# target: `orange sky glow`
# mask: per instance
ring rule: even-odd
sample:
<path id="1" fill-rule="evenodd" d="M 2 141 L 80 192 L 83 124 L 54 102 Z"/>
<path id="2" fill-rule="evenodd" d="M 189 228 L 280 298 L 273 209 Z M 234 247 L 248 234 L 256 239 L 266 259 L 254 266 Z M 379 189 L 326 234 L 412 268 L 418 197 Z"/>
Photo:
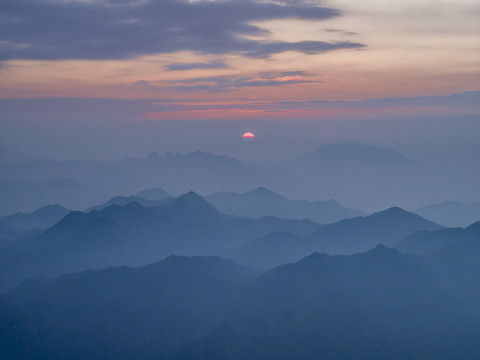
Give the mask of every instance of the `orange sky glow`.
<path id="1" fill-rule="evenodd" d="M 393 97 L 410 97 L 440 95 L 479 90 L 480 76 L 480 6 L 476 0 L 460 0 L 455 2 L 435 1 L 389 1 L 367 0 L 359 3 L 345 0 L 333 1 L 309 1 L 313 5 L 319 4 L 341 10 L 341 16 L 321 20 L 281 19 L 253 22 L 263 33 L 244 37 L 264 42 L 269 41 L 295 42 L 319 40 L 334 43 L 344 41 L 364 44 L 364 47 L 311 53 L 294 51 L 282 51 L 266 57 L 249 57 L 236 53 L 210 54 L 193 51 L 175 51 L 168 53 L 142 55 L 121 59 L 10 59 L 3 61 L 0 70 L 0 98 L 76 97 L 133 99 L 149 99 L 194 104 L 199 101 L 205 105 L 240 104 L 238 108 L 211 109 L 181 110 L 139 114 L 139 119 L 240 118 L 351 116 L 357 115 L 370 116 L 385 110 L 377 109 L 267 109 L 256 106 L 257 102 L 272 103 L 283 101 L 335 100 L 352 101 Z M 388 111 L 432 113 L 446 109 L 424 108 L 394 109 L 390 107 Z M 189 64 L 199 64 L 196 68 L 188 69 Z M 172 69 L 171 64 L 176 64 L 177 69 Z M 459 109 L 449 109 L 452 114 Z"/>

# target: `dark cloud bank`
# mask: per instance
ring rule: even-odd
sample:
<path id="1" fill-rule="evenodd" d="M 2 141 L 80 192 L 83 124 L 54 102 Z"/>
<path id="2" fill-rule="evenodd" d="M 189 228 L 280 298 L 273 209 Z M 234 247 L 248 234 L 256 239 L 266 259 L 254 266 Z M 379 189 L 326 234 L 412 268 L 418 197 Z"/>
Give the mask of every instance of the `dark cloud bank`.
<path id="1" fill-rule="evenodd" d="M 283 5 L 245 0 L 236 0 L 212 2 L 202 1 L 191 3 L 181 0 L 143 1 L 122 1 L 108 0 L 87 2 L 54 0 L 50 1 L 20 0 L 4 0 L 0 5 L 0 38 L 3 50 L 0 54 L 0 60 L 19 59 L 124 59 L 141 55 L 189 50 L 204 54 L 240 53 L 246 56 L 264 58 L 276 53 L 292 50 L 308 53 L 315 53 L 347 48 L 362 48 L 363 44 L 351 42 L 302 41 L 298 42 L 261 41 L 248 39 L 244 37 L 268 34 L 265 30 L 251 24 L 256 21 L 293 18 L 307 20 L 322 20 L 341 16 L 340 11 L 331 8 L 310 6 L 295 2 L 288 2 Z M 170 70 L 183 70 L 182 65 L 171 64 Z"/>

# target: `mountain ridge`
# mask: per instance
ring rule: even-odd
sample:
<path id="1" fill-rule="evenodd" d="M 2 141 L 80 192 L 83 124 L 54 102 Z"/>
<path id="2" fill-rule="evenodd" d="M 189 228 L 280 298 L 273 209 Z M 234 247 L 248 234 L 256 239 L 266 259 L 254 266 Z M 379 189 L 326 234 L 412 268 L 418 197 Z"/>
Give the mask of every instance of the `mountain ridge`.
<path id="1" fill-rule="evenodd" d="M 323 224 L 337 221 L 341 219 L 366 214 L 361 211 L 344 207 L 332 199 L 325 201 L 291 200 L 262 186 L 244 193 L 224 192 L 218 192 L 205 197 L 205 198 L 222 211 L 239 216 L 259 218 L 259 217 L 272 216 L 289 219 L 302 219 L 307 218 Z"/>
<path id="2" fill-rule="evenodd" d="M 2 243 L 2 261 L 0 261 L 0 289 L 8 289 L 26 278 L 41 276 L 52 277 L 67 273 L 118 265 L 138 266 L 159 260 L 171 254 L 186 255 L 214 255 L 220 253 L 275 230 L 290 231 L 305 235 L 319 229 L 321 225 L 308 220 L 285 220 L 276 218 L 252 219 L 239 218 L 223 214 L 195 192 L 190 192 L 176 198 L 168 199 L 153 207 L 145 207 L 134 201 L 123 205 L 113 204 L 102 209 L 85 212 L 72 211 L 60 221 L 39 235 L 24 239 L 14 244 Z"/>
<path id="3" fill-rule="evenodd" d="M 281 247 L 276 246 L 274 233 L 242 245 L 224 254 L 226 256 L 255 268 L 265 270 L 284 263 L 297 261 L 301 258 L 314 252 L 325 252 L 330 255 L 359 253 L 367 251 L 381 244 L 391 247 L 405 237 L 419 230 L 439 230 L 441 226 L 402 209 L 393 207 L 367 216 L 341 220 L 333 224 L 324 225 L 318 230 L 304 237 L 290 236 L 285 235 L 280 240 Z"/>
<path id="4" fill-rule="evenodd" d="M 0 337 L 11 341 L 0 343 L 0 349 L 14 358 L 23 353 L 29 353 L 32 360 L 47 358 L 58 352 L 80 360 L 98 357 L 107 360 L 119 359 L 158 358 L 163 360 L 232 359 L 246 358 L 286 360 L 293 357 L 311 360 L 327 357 L 333 358 L 419 359 L 445 359 L 458 358 L 471 359 L 480 354 L 480 346 L 476 340 L 480 332 L 480 320 L 472 319 L 445 289 L 432 280 L 432 275 L 425 270 L 422 259 L 401 254 L 396 250 L 380 245 L 367 252 L 345 256 L 330 256 L 324 253 L 313 253 L 294 263 L 280 266 L 262 274 L 235 262 L 215 257 L 168 256 L 165 260 L 137 268 L 118 267 L 67 275 L 51 280 L 44 279 L 30 280 L 0 296 L 0 318 L 6 326 L 0 328 Z"/>

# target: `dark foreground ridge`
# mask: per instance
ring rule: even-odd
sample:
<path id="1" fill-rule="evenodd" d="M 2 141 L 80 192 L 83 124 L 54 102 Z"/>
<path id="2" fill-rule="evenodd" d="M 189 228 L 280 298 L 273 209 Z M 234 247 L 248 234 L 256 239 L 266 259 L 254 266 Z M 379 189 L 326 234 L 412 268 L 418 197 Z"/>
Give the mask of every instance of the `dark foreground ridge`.
<path id="1" fill-rule="evenodd" d="M 294 264 L 283 265 L 259 276 L 252 270 L 234 262 L 216 257 L 184 257 L 172 256 L 161 262 L 139 268 L 120 267 L 65 276 L 52 280 L 30 280 L 0 297 L 0 352 L 12 359 L 41 359 L 61 357 L 73 359 L 319 359 L 477 359 L 480 354 L 480 325 L 425 268 L 420 260 L 381 245 L 366 253 L 347 256 L 337 256 L 315 253 Z M 443 254 L 441 259 L 443 267 L 450 262 Z"/>

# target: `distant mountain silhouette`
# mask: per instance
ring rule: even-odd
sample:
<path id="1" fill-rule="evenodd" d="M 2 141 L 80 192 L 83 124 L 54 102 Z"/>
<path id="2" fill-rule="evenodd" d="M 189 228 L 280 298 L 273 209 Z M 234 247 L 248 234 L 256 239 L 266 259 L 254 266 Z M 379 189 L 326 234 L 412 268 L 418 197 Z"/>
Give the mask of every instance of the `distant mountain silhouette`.
<path id="1" fill-rule="evenodd" d="M 215 166 L 221 167 L 226 166 L 234 167 L 238 166 L 243 164 L 237 160 L 227 156 L 221 155 L 217 155 L 203 152 L 203 151 L 198 150 L 187 154 L 183 154 L 168 152 L 162 157 L 156 152 L 152 152 L 148 157 L 149 160 L 160 161 L 167 163 L 172 163 L 175 165 L 177 165 L 179 161 L 185 165 L 191 166 L 202 167 L 206 165 L 211 166 L 213 163 L 213 159 L 215 162 Z"/>
<path id="2" fill-rule="evenodd" d="M 110 206 L 113 205 L 125 206 L 126 205 L 133 202 L 137 202 L 144 207 L 152 207 L 160 205 L 168 201 L 167 199 L 161 200 L 151 200 L 147 199 L 137 196 L 131 196 L 127 197 L 123 196 L 116 196 L 100 205 L 93 206 L 85 210 L 88 212 L 92 210 L 96 210 L 98 211 Z"/>
<path id="3" fill-rule="evenodd" d="M 277 184 L 279 180 L 291 186 L 294 176 L 281 170 L 245 164 L 235 159 L 226 156 L 207 153 L 200 151 L 183 154 L 167 153 L 163 156 L 155 152 L 143 158 L 126 158 L 118 161 L 108 162 L 94 160 L 84 161 L 64 161 L 42 160 L 11 164 L 1 164 L 0 181 L 10 181 L 27 180 L 31 182 L 42 182 L 54 178 L 66 178 L 73 179 L 88 186 L 109 194 L 136 194 L 142 189 L 162 187 L 174 193 L 182 193 L 192 190 L 203 193 L 213 193 L 221 190 L 232 191 L 243 191 L 274 180 Z"/>
<path id="4" fill-rule="evenodd" d="M 406 211 L 397 207 L 393 207 L 386 210 L 375 213 L 369 216 L 343 220 L 333 224 L 325 226 L 317 232 L 311 235 L 307 240 L 317 251 L 320 250 L 332 254 L 343 254 L 367 251 L 379 244 L 383 244 L 387 246 L 393 246 L 401 239 L 419 230 L 437 230 L 442 227 L 417 215 Z"/>
<path id="5" fill-rule="evenodd" d="M 71 212 L 59 222 L 40 235 L 16 241 L 12 244 L 0 243 L 3 249 L 0 259 L 0 289 L 7 289 L 28 278 L 43 276 L 53 277 L 68 273 L 121 265 L 137 266 L 160 260 L 172 254 L 185 255 L 213 255 L 224 252 L 272 231 L 284 230 L 306 235 L 322 227 L 308 220 L 284 220 L 275 218 L 253 219 L 237 218 L 223 214 L 193 191 L 176 198 L 163 200 L 160 205 L 146 208 L 136 202 L 131 202 L 124 206 L 112 205 L 97 211 L 93 210 L 87 213 L 79 212 Z"/>
<path id="6" fill-rule="evenodd" d="M 69 210 L 57 204 L 58 205 L 47 205 L 29 214 L 19 213 L 0 217 L 0 238 L 12 239 L 20 236 L 24 236 L 35 232 L 39 232 L 53 225 L 63 218 L 67 214 L 71 211 Z"/>
<path id="7" fill-rule="evenodd" d="M 120 267 L 65 276 L 52 281 L 40 280 L 31 280 L 0 298 L 0 337 L 9 341 L 0 341 L 0 353 L 9 354 L 11 359 L 20 359 L 19 354 L 27 354 L 30 359 L 56 358 L 61 353 L 63 358 L 78 359 L 151 359 L 163 356 L 186 341 L 202 337 L 223 318 L 232 297 L 237 295 L 243 283 L 257 275 L 254 271 L 227 260 L 216 257 L 185 257 L 171 256 L 164 261 L 139 268 Z M 14 330 L 20 332 L 16 337 Z"/>
<path id="8" fill-rule="evenodd" d="M 334 169 L 338 171 L 345 170 L 351 171 L 352 170 L 362 169 L 371 171 L 374 169 L 385 169 L 406 168 L 417 165 L 414 161 L 390 149 L 374 146 L 360 141 L 352 140 L 339 142 L 335 144 L 327 144 L 319 146 L 314 152 L 295 159 L 295 165 L 301 167 L 309 166 L 321 170 Z"/>
<path id="9" fill-rule="evenodd" d="M 43 160 L 39 157 L 37 157 L 32 155 L 28 155 L 21 152 L 11 150 L 11 149 L 1 146 L 0 147 L 0 164 L 8 164 L 23 163 L 31 161 L 39 160 Z"/>
<path id="10" fill-rule="evenodd" d="M 392 208 L 364 217 L 359 217 L 343 220 L 333 224 L 323 226 L 317 231 L 306 237 L 298 238 L 284 233 L 278 241 L 282 245 L 278 246 L 275 237 L 280 234 L 272 234 L 266 237 L 257 239 L 228 252 L 225 256 L 258 269 L 266 269 L 289 262 L 293 262 L 316 251 L 331 254 L 350 254 L 370 250 L 380 243 L 391 247 L 404 237 L 420 230 L 439 230 L 441 226 L 399 208 Z"/>
<path id="11" fill-rule="evenodd" d="M 28 357 L 33 360 L 51 358 L 56 354 L 75 359 L 205 359 L 376 359 L 477 359 L 480 354 L 480 322 L 472 317 L 425 269 L 420 258 L 403 255 L 394 250 L 379 246 L 369 252 L 350 256 L 333 256 L 315 253 L 294 264 L 284 265 L 258 276 L 250 269 L 216 257 L 170 257 L 161 262 L 138 268 L 120 267 L 65 276 L 52 280 L 31 280 L 0 296 L 0 340 L 0 351 L 12 358 Z"/>
<path id="12" fill-rule="evenodd" d="M 312 202 L 304 200 L 290 200 L 262 186 L 251 191 L 241 194 L 224 192 L 216 193 L 206 197 L 206 199 L 219 209 L 225 212 L 239 216 L 258 218 L 268 216 L 274 216 L 287 219 L 303 219 L 307 218 L 322 223 L 332 223 L 347 218 L 363 215 L 366 213 L 344 207 L 333 200 Z"/>
<path id="13" fill-rule="evenodd" d="M 432 231 L 419 231 L 401 240 L 395 247 L 403 253 L 426 254 L 439 250 L 449 245 L 457 244 L 471 240 L 480 239 L 480 220 L 466 228 L 451 228 L 443 229 L 431 232 Z"/>
<path id="14" fill-rule="evenodd" d="M 280 179 L 288 178 L 289 185 L 295 176 L 290 174 L 286 175 L 285 171 L 265 167 L 246 164 L 230 157 L 208 153 L 201 151 L 195 151 L 186 154 L 168 153 L 162 156 L 155 151 L 143 159 L 126 159 L 108 164 L 110 170 L 124 173 L 128 171 L 143 188 L 160 186 L 174 193 L 181 193 L 191 190 L 201 193 L 212 193 L 220 190 L 233 191 L 244 190 L 258 186 L 263 183 L 268 183 L 274 180 L 278 182 L 279 174 L 284 176 Z"/>
<path id="15" fill-rule="evenodd" d="M 255 239 L 256 237 L 266 235 L 273 231 L 289 232 L 298 236 L 303 237 L 309 235 L 314 232 L 319 230 L 322 226 L 322 225 L 307 219 L 299 220 L 294 219 L 288 220 L 272 217 L 265 217 L 258 219 L 253 219 L 234 217 L 229 220 L 224 222 L 223 227 L 234 233 L 239 233 L 244 234 L 248 237 Z"/>
<path id="16" fill-rule="evenodd" d="M 414 212 L 425 218 L 433 221 L 439 224 L 449 227 L 465 227 L 477 221 L 480 221 L 480 204 L 476 203 L 468 204 L 452 201 L 448 201 L 438 204 L 434 204 L 422 207 Z"/>
<path id="17" fill-rule="evenodd" d="M 167 192 L 161 188 L 150 188 L 141 191 L 135 194 L 136 197 L 140 197 L 149 200 L 158 201 L 172 196 Z"/>
<path id="18" fill-rule="evenodd" d="M 397 204 L 404 207 L 410 206 L 410 203 L 436 191 L 431 185 L 439 179 L 434 174 L 424 166 L 393 150 L 372 145 L 358 141 L 342 141 L 337 143 L 321 145 L 311 152 L 283 162 L 282 166 L 291 172 L 304 177 L 304 182 L 297 185 L 301 189 L 309 190 L 313 194 L 327 194 L 343 204 L 348 204 L 369 211 Z"/>
<path id="19" fill-rule="evenodd" d="M 371 212 L 394 204 L 408 208 L 444 195 L 447 189 L 453 198 L 467 198 L 475 188 L 472 180 L 463 186 L 451 186 L 458 183 L 453 171 L 432 169 L 407 158 L 395 151 L 358 142 L 347 141 L 334 144 L 325 144 L 310 152 L 290 160 L 280 160 L 274 164 L 246 164 L 230 157 L 197 151 L 183 154 L 169 153 L 162 155 L 155 152 L 145 157 L 124 159 L 110 162 L 96 160 L 80 161 L 56 161 L 49 159 L 33 159 L 23 162 L 0 162 L 0 182 L 22 181 L 36 183 L 57 179 L 72 179 L 106 196 L 87 203 L 80 198 L 79 202 L 67 203 L 50 198 L 46 203 L 36 203 L 27 208 L 11 208 L 0 215 L 18 211 L 29 212 L 52 202 L 76 210 L 99 204 L 116 195 L 129 196 L 145 189 L 158 188 L 166 189 L 173 194 L 180 194 L 192 190 L 202 194 L 213 194 L 219 192 L 243 193 L 262 185 L 291 199 L 334 199 L 343 205 Z M 311 219 L 323 223 L 331 223 L 344 217 L 340 217 Z M 266 212 L 257 216 L 285 216 Z M 468 224 L 446 224 L 448 226 L 467 226 Z M 147 199 L 156 200 L 156 196 L 151 197 Z M 359 213 L 347 217 L 363 215 Z"/>
<path id="20" fill-rule="evenodd" d="M 80 209 L 84 209 L 96 203 L 104 201 L 109 198 L 106 194 L 91 188 L 85 186 L 76 181 L 67 179 L 56 179 L 43 182 L 35 183 L 20 181 L 6 182 L 0 183 L 0 215 L 6 215 L 18 212 L 22 212 L 26 213 L 34 211 L 39 208 L 51 204 L 59 204 L 67 208 L 76 210 Z"/>

